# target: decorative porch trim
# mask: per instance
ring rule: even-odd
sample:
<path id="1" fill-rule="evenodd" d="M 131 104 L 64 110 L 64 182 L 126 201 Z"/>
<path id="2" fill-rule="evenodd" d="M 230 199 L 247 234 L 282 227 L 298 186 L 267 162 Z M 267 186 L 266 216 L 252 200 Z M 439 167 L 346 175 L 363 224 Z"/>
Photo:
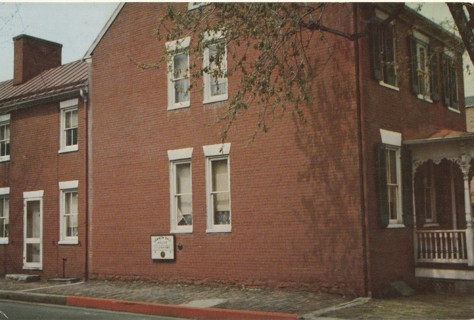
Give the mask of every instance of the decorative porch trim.
<path id="1" fill-rule="evenodd" d="M 470 271 L 471 270 L 453 270 L 447 269 L 425 268 L 415 268 L 415 276 L 418 278 L 425 278 L 446 279 L 469 280 L 474 280 L 474 270 Z"/>

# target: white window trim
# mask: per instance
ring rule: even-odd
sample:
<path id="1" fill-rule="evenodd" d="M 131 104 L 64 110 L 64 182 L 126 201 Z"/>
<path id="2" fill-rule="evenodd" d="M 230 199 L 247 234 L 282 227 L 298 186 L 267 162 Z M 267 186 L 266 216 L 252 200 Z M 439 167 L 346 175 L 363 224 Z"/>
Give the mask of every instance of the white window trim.
<path id="1" fill-rule="evenodd" d="M 217 144 L 213 145 L 203 146 L 203 150 L 206 158 L 206 192 L 207 214 L 207 222 L 206 233 L 217 233 L 232 232 L 232 222 L 231 187 L 230 174 L 231 170 L 229 153 L 231 144 L 229 143 L 225 143 L 223 144 Z M 212 161 L 222 159 L 227 159 L 228 171 L 229 195 L 229 217 L 230 223 L 226 225 L 215 225 L 211 192 L 212 184 L 212 179 L 211 175 L 212 171 Z"/>
<path id="2" fill-rule="evenodd" d="M 189 48 L 191 37 L 185 37 L 185 38 L 172 41 L 166 42 L 165 46 L 168 53 L 172 53 L 168 58 L 167 70 L 168 104 L 167 110 L 174 110 L 183 108 L 190 107 L 191 93 L 192 92 L 188 92 L 189 101 L 174 103 L 174 87 L 172 79 L 173 67 L 173 58 L 175 54 L 178 54 L 183 52 L 187 52 L 188 60 L 188 73 L 187 75 L 190 82 L 190 65 L 188 48 Z"/>
<path id="3" fill-rule="evenodd" d="M 189 226 L 181 226 L 177 225 L 177 216 L 176 211 L 177 211 L 175 198 L 176 182 L 176 165 L 179 164 L 190 163 L 191 179 L 191 189 L 192 187 L 192 164 L 191 160 L 192 156 L 193 148 L 182 148 L 184 149 L 169 150 L 167 151 L 170 164 L 170 233 L 193 233 L 194 217 L 194 211 L 193 214 L 193 224 Z M 192 188 L 191 193 L 192 195 Z"/>
<path id="4" fill-rule="evenodd" d="M 215 96 L 211 96 L 211 85 L 212 81 L 210 73 L 204 73 L 203 77 L 204 83 L 204 97 L 203 104 L 212 103 L 222 101 L 224 101 L 228 99 L 229 84 L 227 75 L 225 78 L 226 90 L 225 94 Z M 203 41 L 211 44 L 217 41 L 225 41 L 225 31 L 210 31 L 203 34 Z M 209 67 L 209 50 L 207 46 L 206 46 L 203 53 L 203 68 Z M 223 60 L 227 66 L 227 46 L 225 46 L 225 51 L 223 56 Z M 225 67 L 223 71 L 227 72 L 226 68 Z"/>
<path id="5" fill-rule="evenodd" d="M 78 187 L 79 183 L 78 180 L 72 180 L 70 181 L 59 182 L 60 196 L 59 194 L 60 200 L 59 198 L 60 210 L 59 209 L 60 217 L 59 239 L 58 244 L 61 245 L 76 245 L 79 243 L 78 236 L 66 237 L 64 227 L 64 220 L 65 200 L 64 193 L 74 191 L 78 192 Z M 77 216 L 79 216 L 79 212 L 77 212 Z M 79 201 L 78 203 L 78 210 L 79 208 Z"/>
<path id="6" fill-rule="evenodd" d="M 231 143 L 224 143 L 222 144 L 218 144 L 203 146 L 203 151 L 205 156 L 207 157 L 223 155 L 228 155 L 230 152 Z"/>
<path id="7" fill-rule="evenodd" d="M 10 139 L 11 137 L 11 116 L 10 114 L 0 115 L 0 126 L 6 125 L 10 125 Z M 3 162 L 10 161 L 10 154 L 5 156 L 0 156 L 0 162 Z"/>
<path id="8" fill-rule="evenodd" d="M 188 5 L 188 11 L 190 11 L 196 9 L 200 7 L 205 6 L 209 4 L 209 2 L 189 2 Z"/>
<path id="9" fill-rule="evenodd" d="M 65 116 L 66 112 L 70 111 L 77 110 L 78 118 L 79 123 L 79 101 L 76 97 L 75 99 L 66 100 L 60 102 L 60 149 L 57 153 L 62 153 L 73 152 L 78 150 L 78 144 L 70 146 L 66 146 L 65 125 Z"/>
<path id="10" fill-rule="evenodd" d="M 387 88 L 398 92 L 400 91 L 399 87 L 391 85 L 387 83 L 382 80 L 381 81 L 380 79 L 379 84 L 382 86 Z"/>
<path id="11" fill-rule="evenodd" d="M 10 192 L 10 187 L 3 187 L 5 188 L 0 188 L 0 198 L 2 197 L 9 196 Z M 0 237 L 0 244 L 8 244 L 9 242 L 9 238 L 7 237 Z M 10 213 L 7 214 L 10 216 Z"/>
<path id="12" fill-rule="evenodd" d="M 400 147 L 402 143 L 402 134 L 398 132 L 391 131 L 383 129 L 380 129 L 380 132 L 382 143 L 395 146 Z"/>

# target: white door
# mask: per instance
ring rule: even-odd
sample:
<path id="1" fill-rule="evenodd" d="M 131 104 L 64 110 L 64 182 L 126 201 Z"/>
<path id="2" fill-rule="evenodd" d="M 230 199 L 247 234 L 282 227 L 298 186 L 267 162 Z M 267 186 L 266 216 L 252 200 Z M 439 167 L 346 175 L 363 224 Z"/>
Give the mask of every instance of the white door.
<path id="1" fill-rule="evenodd" d="M 37 193 L 25 193 L 25 195 L 33 195 L 36 197 L 28 197 L 24 196 L 24 239 L 23 262 L 23 269 L 42 269 L 42 193 L 40 198 Z"/>

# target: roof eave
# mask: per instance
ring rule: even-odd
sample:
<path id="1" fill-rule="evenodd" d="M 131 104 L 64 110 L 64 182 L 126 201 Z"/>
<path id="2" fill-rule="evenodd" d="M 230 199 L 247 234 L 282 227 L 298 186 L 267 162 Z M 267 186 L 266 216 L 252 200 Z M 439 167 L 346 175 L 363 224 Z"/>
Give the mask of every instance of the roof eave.
<path id="1" fill-rule="evenodd" d="M 464 136 L 451 137 L 437 138 L 419 139 L 411 140 L 407 140 L 402 143 L 405 145 L 412 145 L 429 144 L 436 143 L 449 142 L 460 141 L 473 140 L 474 142 L 474 135 L 468 135 Z"/>
<path id="2" fill-rule="evenodd" d="M 117 7 L 112 14 L 96 38 L 83 57 L 84 62 L 85 61 L 90 59 L 95 49 L 102 39 L 105 34 L 106 34 L 108 30 L 115 20 L 126 3 L 122 2 Z"/>

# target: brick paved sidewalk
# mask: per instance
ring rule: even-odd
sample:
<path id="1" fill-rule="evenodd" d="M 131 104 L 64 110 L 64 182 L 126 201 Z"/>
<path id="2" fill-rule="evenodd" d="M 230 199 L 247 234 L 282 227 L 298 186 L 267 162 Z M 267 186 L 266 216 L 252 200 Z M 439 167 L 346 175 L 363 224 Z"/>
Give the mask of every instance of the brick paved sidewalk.
<path id="1" fill-rule="evenodd" d="M 191 301 L 213 299 L 217 301 L 221 299 L 222 303 L 212 306 L 216 308 L 287 313 L 295 313 L 308 319 L 316 319 L 320 317 L 355 319 L 474 319 L 474 294 L 438 293 L 419 293 L 411 297 L 384 299 L 372 299 L 362 304 L 331 312 L 331 307 L 342 306 L 355 300 L 351 297 L 345 297 L 336 295 L 284 289 L 259 289 L 219 285 L 166 284 L 143 281 L 92 281 L 67 285 L 60 285 L 42 281 L 29 283 L 10 281 L 1 279 L 0 284 L 0 290 L 18 291 L 35 293 L 103 298 L 177 305 L 190 303 Z M 329 311 L 325 313 L 316 312 L 323 309 Z"/>

